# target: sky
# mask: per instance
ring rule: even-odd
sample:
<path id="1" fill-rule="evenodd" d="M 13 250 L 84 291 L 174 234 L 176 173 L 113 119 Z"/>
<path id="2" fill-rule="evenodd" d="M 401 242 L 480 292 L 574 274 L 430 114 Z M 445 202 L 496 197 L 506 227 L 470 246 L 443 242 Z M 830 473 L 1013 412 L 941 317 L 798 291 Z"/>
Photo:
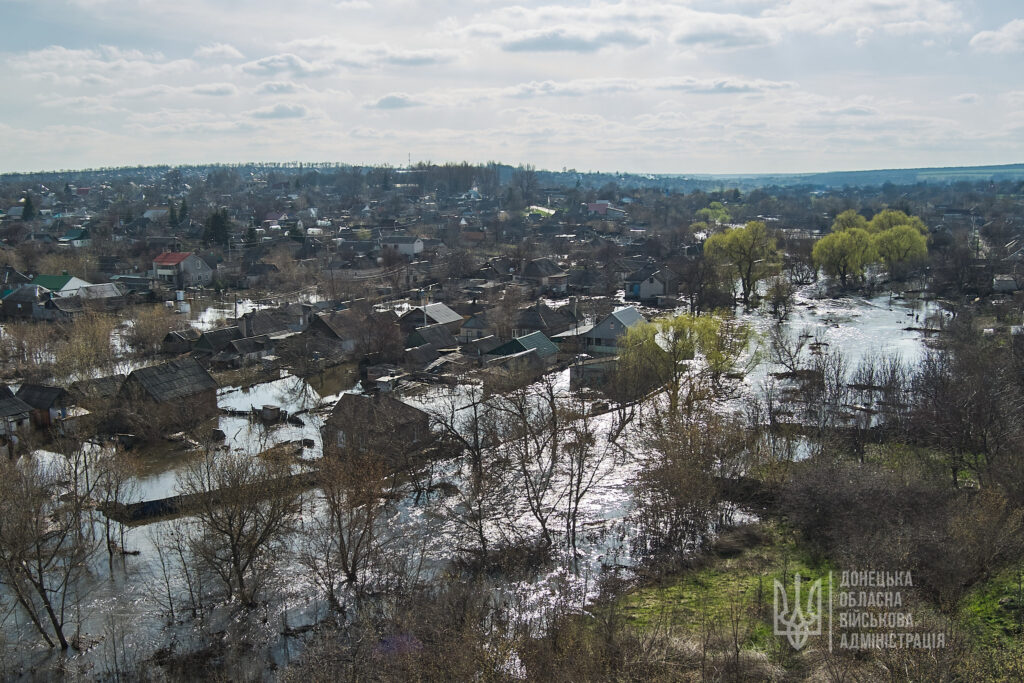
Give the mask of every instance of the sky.
<path id="1" fill-rule="evenodd" d="M 54 170 L 103 166 L 263 161 L 322 161 L 364 164 L 453 161 L 522 163 L 553 170 L 665 173 L 773 173 L 1013 163 L 1024 162 L 1024 5 L 1021 0 L 657 0 L 500 2 L 475 0 L 0 0 L 0 24 L 6 27 L 0 52 L 0 171 Z"/>

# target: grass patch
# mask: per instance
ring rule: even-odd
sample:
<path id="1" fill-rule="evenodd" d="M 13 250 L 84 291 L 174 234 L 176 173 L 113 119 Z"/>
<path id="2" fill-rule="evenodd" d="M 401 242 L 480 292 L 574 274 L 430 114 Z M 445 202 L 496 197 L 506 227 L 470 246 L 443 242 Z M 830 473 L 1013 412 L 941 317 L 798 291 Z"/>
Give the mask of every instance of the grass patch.
<path id="1" fill-rule="evenodd" d="M 803 584 L 802 597 L 805 605 L 810 584 L 821 577 L 826 580 L 831 567 L 799 544 L 795 532 L 777 523 L 764 523 L 735 530 L 723 536 L 715 548 L 692 569 L 664 578 L 657 584 L 641 588 L 624 597 L 622 607 L 629 622 L 639 628 L 668 625 L 688 632 L 699 633 L 714 625 L 719 627 L 742 620 L 746 647 L 764 651 L 773 650 L 772 620 L 774 581 L 778 580 L 786 586 L 789 604 L 794 604 L 793 577 L 799 572 Z"/>
<path id="2" fill-rule="evenodd" d="M 977 587 L 964 599 L 961 611 L 965 624 L 975 642 L 982 647 L 1005 648 L 1021 648 L 1021 625 L 1024 620 L 1024 569 L 1013 568 L 1005 570 Z"/>

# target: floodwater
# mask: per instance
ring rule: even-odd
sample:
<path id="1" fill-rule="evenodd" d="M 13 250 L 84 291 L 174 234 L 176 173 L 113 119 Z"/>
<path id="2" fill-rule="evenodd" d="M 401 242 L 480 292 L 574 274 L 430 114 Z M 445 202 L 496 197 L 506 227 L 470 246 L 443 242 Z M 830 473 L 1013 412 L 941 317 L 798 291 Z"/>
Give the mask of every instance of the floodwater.
<path id="1" fill-rule="evenodd" d="M 285 626 L 295 627 L 313 622 L 324 614 L 327 607 L 317 595 L 307 573 L 293 557 L 286 559 L 269 591 L 273 602 L 260 610 L 264 621 L 225 607 L 212 611 L 202 623 L 187 619 L 168 623 L 162 597 L 165 591 L 154 540 L 174 523 L 163 521 L 128 530 L 126 547 L 140 553 L 117 561 L 111 572 L 104 552 L 98 551 L 82 594 L 84 632 L 97 640 L 91 649 L 70 655 L 69 667 L 91 678 L 102 678 L 114 644 L 125 643 L 124 653 L 139 662 L 173 640 L 183 650 L 221 629 L 267 649 L 276 665 L 283 665 L 298 651 L 298 645 L 279 635 Z M 552 596 L 554 586 L 570 585 L 582 604 L 594 594 L 597 575 L 605 565 L 629 566 L 628 521 L 632 504 L 631 486 L 642 447 L 627 433 L 616 445 L 608 441 L 612 414 L 594 418 L 598 436 L 595 448 L 605 453 L 596 479 L 583 504 L 578 572 L 569 571 L 564 558 L 541 575 L 506 581 L 500 589 L 538 612 Z M 927 318 L 940 313 L 936 303 L 909 299 L 817 299 L 805 289 L 785 326 L 792 336 L 808 332 L 849 356 L 852 365 L 869 356 L 895 353 L 908 363 L 916 362 L 926 350 L 921 331 Z M 268 426 L 244 416 L 221 416 L 215 425 L 226 434 L 225 448 L 252 454 L 272 445 L 309 439 L 315 444 L 304 451 L 309 458 L 321 453 L 320 427 L 341 394 L 360 390 L 350 368 L 342 368 L 308 380 L 287 376 L 245 388 L 222 388 L 217 403 L 224 410 L 244 411 L 272 404 L 300 418 L 302 425 L 285 423 Z M 398 502 L 385 524 L 387 537 L 430 571 L 444 567 L 455 556 L 457 497 L 432 496 L 416 504 L 412 496 Z M 174 495 L 177 473 L 197 454 L 185 444 L 166 444 L 139 454 L 140 469 L 132 499 L 144 500 Z M 25 644 L 39 640 L 30 627 L 9 611 L 6 617 L 7 643 L 19 643 L 17 661 L 27 666 L 52 666 L 58 655 L 39 646 L 27 651 Z M 449 388 L 431 386 L 403 400 L 428 411 L 453 401 L 457 410 L 464 410 L 474 396 L 468 384 Z M 316 492 L 308 496 L 299 523 L 305 527 L 318 515 Z M 759 381 L 775 368 L 762 364 L 743 383 L 747 391 L 758 391 Z M 508 510 L 508 518 L 527 530 L 532 522 L 525 508 Z M 441 463 L 434 480 L 458 481 L 453 465 Z M 742 314 L 758 331 L 766 331 L 771 322 L 760 314 Z M 568 374 L 565 370 L 554 378 L 558 392 L 568 390 Z M 266 676 L 268 661 L 253 662 L 253 676 Z M 174 592 L 183 591 L 183 579 L 178 575 L 171 580 Z M 205 312 L 198 318 L 212 325 L 213 314 Z M 293 549 L 301 545 L 301 534 L 290 539 Z M 559 528 L 559 516 L 552 516 L 552 527 Z"/>

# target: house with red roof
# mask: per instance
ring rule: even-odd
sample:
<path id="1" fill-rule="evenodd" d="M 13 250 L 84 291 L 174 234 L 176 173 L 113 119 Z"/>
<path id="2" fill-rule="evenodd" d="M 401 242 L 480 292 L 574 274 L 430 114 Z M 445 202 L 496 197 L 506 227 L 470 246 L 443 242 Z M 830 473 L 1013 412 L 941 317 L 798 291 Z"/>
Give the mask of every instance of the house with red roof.
<path id="1" fill-rule="evenodd" d="M 153 259 L 153 278 L 167 286 L 180 289 L 192 286 L 205 286 L 214 280 L 214 271 L 203 259 L 191 252 L 164 252 Z"/>

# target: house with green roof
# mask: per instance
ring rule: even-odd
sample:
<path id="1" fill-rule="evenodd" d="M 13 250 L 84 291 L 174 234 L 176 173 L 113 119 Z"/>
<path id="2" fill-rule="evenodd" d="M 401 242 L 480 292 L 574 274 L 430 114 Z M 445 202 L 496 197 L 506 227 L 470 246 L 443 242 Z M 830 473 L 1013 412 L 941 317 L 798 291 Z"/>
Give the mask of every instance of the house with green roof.
<path id="1" fill-rule="evenodd" d="M 91 246 L 91 236 L 87 228 L 76 228 L 69 231 L 58 239 L 59 246 L 69 246 L 73 248 L 79 248 Z"/>
<path id="2" fill-rule="evenodd" d="M 487 355 L 498 356 L 509 356 L 532 351 L 546 364 L 554 362 L 558 352 L 557 346 L 541 332 L 537 331 L 514 339 L 490 351 Z"/>
<path id="3" fill-rule="evenodd" d="M 70 296 L 76 294 L 80 288 L 89 286 L 89 283 L 79 278 L 69 275 L 66 271 L 59 275 L 49 275 L 41 274 L 34 277 L 30 284 L 42 286 L 59 296 Z"/>

